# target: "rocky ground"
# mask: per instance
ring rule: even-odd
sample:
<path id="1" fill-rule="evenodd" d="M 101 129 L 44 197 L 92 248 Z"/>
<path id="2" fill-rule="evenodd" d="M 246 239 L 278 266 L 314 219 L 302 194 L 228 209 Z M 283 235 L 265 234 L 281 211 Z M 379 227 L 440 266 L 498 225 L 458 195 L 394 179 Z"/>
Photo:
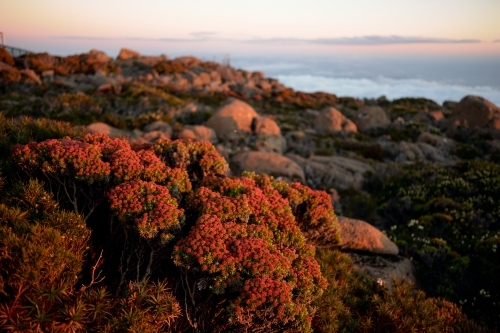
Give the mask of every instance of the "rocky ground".
<path id="1" fill-rule="evenodd" d="M 500 108 L 480 96 L 466 96 L 460 101 L 448 101 L 440 105 L 424 98 L 406 98 L 390 101 L 385 98 L 363 100 L 323 93 L 305 93 L 296 91 L 259 72 L 251 72 L 191 57 L 170 59 L 166 56 L 143 56 L 134 51 L 123 49 L 115 60 L 97 50 L 70 57 L 58 57 L 47 54 L 30 54 L 14 59 L 0 49 L 0 112 L 15 117 L 26 115 L 63 120 L 85 126 L 88 132 L 108 134 L 115 137 L 126 136 L 136 144 L 149 144 L 161 139 L 209 140 L 229 162 L 234 175 L 249 171 L 268 174 L 290 181 L 298 181 L 330 193 L 342 228 L 343 250 L 350 253 L 355 263 L 381 283 L 391 288 L 393 278 L 404 278 L 418 284 L 410 254 L 399 252 L 397 245 L 387 237 L 389 224 L 379 214 L 361 214 L 371 207 L 370 190 L 374 178 L 383 178 L 402 165 L 440 165 L 451 168 L 464 160 L 500 161 Z"/>

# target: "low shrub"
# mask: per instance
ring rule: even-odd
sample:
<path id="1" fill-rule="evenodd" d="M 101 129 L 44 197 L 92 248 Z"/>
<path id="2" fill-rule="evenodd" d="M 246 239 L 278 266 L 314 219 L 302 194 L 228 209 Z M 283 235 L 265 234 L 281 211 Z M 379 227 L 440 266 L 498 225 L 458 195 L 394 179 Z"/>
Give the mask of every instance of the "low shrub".
<path id="1" fill-rule="evenodd" d="M 284 330 L 306 332 L 311 330 L 310 323 L 314 309 L 311 304 L 322 292 L 326 285 L 310 247 L 299 230 L 298 216 L 294 216 L 291 204 L 274 186 L 285 188 L 285 184 L 275 184 L 270 178 L 249 175 L 254 178 L 207 177 L 201 182 L 200 187 L 189 196 L 189 211 L 197 221 L 186 237 L 178 242 L 173 253 L 174 263 L 183 269 L 184 289 L 199 281 L 198 291 L 190 288 L 191 304 L 203 303 L 200 308 L 212 310 L 192 311 L 199 314 L 198 321 L 212 320 L 209 313 L 226 309 L 226 314 L 220 315 L 215 326 L 217 331 L 265 328 L 269 331 L 280 331 Z M 318 205 L 312 198 L 296 190 L 297 197 L 304 196 L 296 205 L 306 201 L 311 205 L 301 210 L 303 223 L 320 224 L 335 224 L 334 215 L 314 215 L 311 206 Z M 210 292 L 216 295 L 213 305 L 203 301 Z"/>
<path id="2" fill-rule="evenodd" d="M 412 258 L 417 270 L 418 279 L 425 291 L 432 296 L 444 298 L 462 306 L 468 316 L 485 322 L 492 326 L 499 325 L 500 301 L 500 291 L 497 281 L 500 271 L 497 263 L 500 259 L 497 247 L 500 242 L 500 211 L 494 199 L 500 196 L 500 166 L 482 161 L 460 162 L 454 167 L 424 164 L 399 169 L 370 189 L 371 195 L 376 200 L 378 207 L 377 213 L 386 224 L 380 226 L 386 230 L 389 237 L 397 243 L 402 253 Z"/>
<path id="3" fill-rule="evenodd" d="M 343 255 L 334 250 L 320 250 L 339 244 L 339 227 L 328 195 L 297 183 L 288 184 L 269 177 L 246 173 L 241 177 L 226 177 L 227 164 L 210 143 L 162 140 L 151 147 L 131 147 L 128 141 L 95 134 L 75 138 L 65 137 L 15 146 L 10 157 L 12 176 L 7 179 L 0 205 L 0 291 L 0 330 L 78 331 L 205 332 L 283 332 L 328 332 L 340 329 L 357 332 L 405 331 L 415 327 L 422 331 L 436 327 L 446 329 L 457 326 L 460 310 L 449 303 L 425 298 L 423 294 L 398 284 L 394 294 L 387 293 L 366 277 L 354 271 Z M 16 143 L 11 133 L 6 141 Z M 23 183 L 14 182 L 15 178 L 24 179 Z M 313 244 L 318 252 L 316 260 Z"/>
<path id="4" fill-rule="evenodd" d="M 493 332 L 486 327 L 479 325 L 465 316 L 456 304 L 437 298 L 427 298 L 424 292 L 418 290 L 413 286 L 401 281 L 395 281 L 394 289 L 390 291 L 369 278 L 364 274 L 355 270 L 349 257 L 337 250 L 317 250 L 316 257 L 323 273 L 329 284 L 322 297 L 317 300 L 315 304 L 318 310 L 313 322 L 314 332 L 381 332 L 434 332 L 438 333 L 455 332 Z"/>

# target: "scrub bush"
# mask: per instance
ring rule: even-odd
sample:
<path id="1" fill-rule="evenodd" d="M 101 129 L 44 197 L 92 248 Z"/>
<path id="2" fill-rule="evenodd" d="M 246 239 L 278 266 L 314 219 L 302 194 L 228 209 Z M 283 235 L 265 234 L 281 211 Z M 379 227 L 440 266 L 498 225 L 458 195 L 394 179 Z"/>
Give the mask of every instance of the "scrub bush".
<path id="1" fill-rule="evenodd" d="M 380 182 L 370 190 L 373 198 L 377 199 L 378 213 L 386 223 L 382 227 L 399 247 L 401 252 L 412 258 L 417 270 L 417 277 L 423 289 L 432 297 L 442 297 L 461 306 L 467 315 L 494 326 L 500 324 L 500 291 L 498 283 L 500 253 L 497 249 L 500 242 L 500 211 L 495 198 L 500 197 L 500 166 L 484 161 L 466 161 L 451 167 L 435 165 L 421 165 L 396 169 L 393 174 Z"/>
<path id="2" fill-rule="evenodd" d="M 285 330 L 303 332 L 311 331 L 310 324 L 314 310 L 311 303 L 321 295 L 326 283 L 314 258 L 312 249 L 301 232 L 288 200 L 272 187 L 273 182 L 270 178 L 250 175 L 260 180 L 260 185 L 255 179 L 249 178 L 210 177 L 204 178 L 199 187 L 188 198 L 189 211 L 196 220 L 188 235 L 176 244 L 173 255 L 174 263 L 182 268 L 185 288 L 203 282 L 196 288 L 190 289 L 189 294 L 194 305 L 212 293 L 216 301 L 213 305 L 203 302 L 204 311 L 192 311 L 190 320 L 203 322 L 211 319 L 207 307 L 214 311 L 227 309 L 215 325 L 217 331 L 227 330 L 264 329 L 271 331 Z M 323 222 L 333 224 L 337 221 L 331 219 Z"/>
<path id="3" fill-rule="evenodd" d="M 314 318 L 313 325 L 315 332 L 357 332 L 361 333 L 410 332 L 433 332 L 437 333 L 466 332 L 494 332 L 486 327 L 479 325 L 465 316 L 457 305 L 446 300 L 435 298 L 427 298 L 424 292 L 416 289 L 403 281 L 396 281 L 393 291 L 389 291 L 360 272 L 355 270 L 349 257 L 337 250 L 324 249 L 317 251 L 316 257 L 323 273 L 329 284 L 323 296 L 314 303 L 318 308 L 317 314 Z"/>
<path id="4" fill-rule="evenodd" d="M 227 164 L 210 143 L 162 140 L 151 147 L 131 147 L 127 140 L 110 138 L 104 135 L 88 134 L 77 138 L 66 137 L 16 145 L 13 149 L 9 164 L 14 176 L 7 179 L 0 205 L 0 291 L 0 330 L 11 331 L 121 332 L 126 331 L 159 332 L 333 332 L 337 331 L 370 332 L 425 330 L 474 327 L 452 303 L 431 299 L 405 285 L 397 284 L 395 293 L 390 293 L 353 269 L 346 257 L 335 250 L 322 249 L 340 244 L 338 224 L 328 195 L 297 183 L 288 184 L 269 177 L 246 173 L 241 177 L 226 177 Z M 10 131 L 5 142 L 17 143 Z"/>
<path id="5" fill-rule="evenodd" d="M 60 209 L 50 193 L 45 191 L 42 184 L 34 179 L 26 183 L 16 183 L 8 191 L 0 205 L 0 330 L 7 332 L 55 331 L 62 332 L 113 332 L 137 330 L 143 332 L 166 331 L 180 314 L 180 308 L 174 297 L 163 283 L 154 283 L 130 284 L 121 297 L 112 297 L 105 287 L 97 286 L 103 279 L 92 273 L 102 262 L 88 258 L 91 232 L 86 226 L 85 221 L 77 214 Z M 91 261 L 92 274 L 85 272 L 86 261 Z"/>

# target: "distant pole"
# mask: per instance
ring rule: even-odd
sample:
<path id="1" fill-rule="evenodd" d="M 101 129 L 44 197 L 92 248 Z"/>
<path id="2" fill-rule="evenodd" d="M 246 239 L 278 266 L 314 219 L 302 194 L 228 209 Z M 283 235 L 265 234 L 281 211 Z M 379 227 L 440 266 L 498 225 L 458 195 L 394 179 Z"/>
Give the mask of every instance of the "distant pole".
<path id="1" fill-rule="evenodd" d="M 1 46 L 4 47 L 5 47 L 4 38 L 4 36 L 2 32 L 0 32 Z"/>

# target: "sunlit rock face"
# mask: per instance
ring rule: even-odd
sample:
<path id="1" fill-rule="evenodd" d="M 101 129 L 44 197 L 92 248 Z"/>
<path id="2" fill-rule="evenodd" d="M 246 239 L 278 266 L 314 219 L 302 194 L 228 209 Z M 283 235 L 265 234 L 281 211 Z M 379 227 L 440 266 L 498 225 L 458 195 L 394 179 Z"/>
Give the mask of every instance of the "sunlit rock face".
<path id="1" fill-rule="evenodd" d="M 340 111 L 333 107 L 329 107 L 324 109 L 316 118 L 314 123 L 315 129 L 319 134 L 324 135 L 336 133 L 341 132 L 358 132 L 356 125 L 350 120 L 343 115 Z"/>

